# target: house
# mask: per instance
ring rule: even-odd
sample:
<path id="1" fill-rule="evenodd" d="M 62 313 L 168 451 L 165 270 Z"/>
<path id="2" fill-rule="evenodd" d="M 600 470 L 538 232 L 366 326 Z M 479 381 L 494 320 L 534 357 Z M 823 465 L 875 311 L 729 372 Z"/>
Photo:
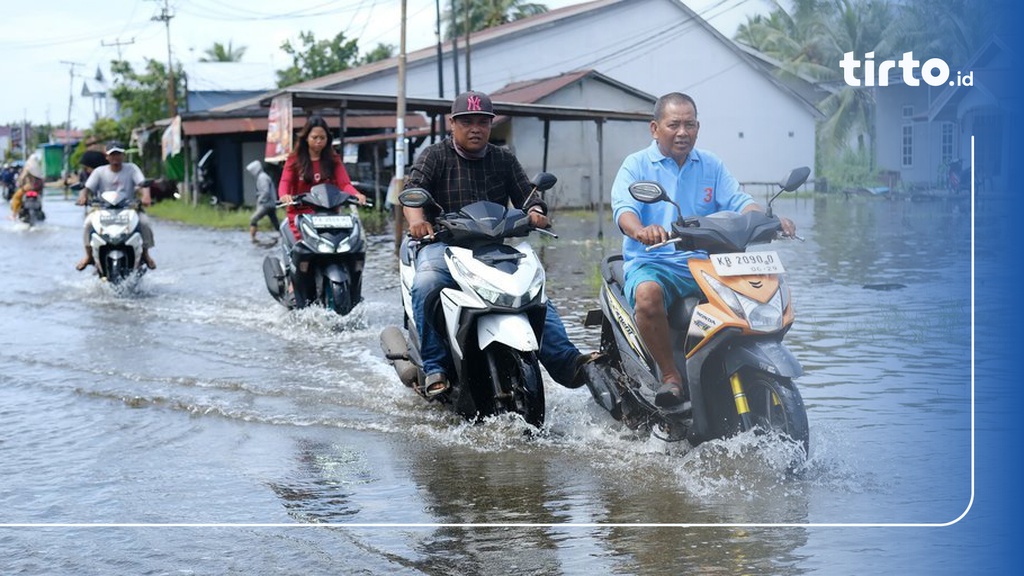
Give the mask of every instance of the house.
<path id="1" fill-rule="evenodd" d="M 796 165 L 814 165 L 815 123 L 821 116 L 814 103 L 771 74 L 755 58 L 719 32 L 680 0 L 598 0 L 563 8 L 471 34 L 471 82 L 462 82 L 458 89 L 471 88 L 492 93 L 518 83 L 583 71 L 600 73 L 585 82 L 596 90 L 589 105 L 606 109 L 615 108 L 625 86 L 639 94 L 659 95 L 674 91 L 686 92 L 695 98 L 702 126 L 698 145 L 718 153 L 741 182 L 774 182 Z M 292 88 L 332 90 L 368 94 L 396 94 L 398 58 L 392 58 L 300 83 Z M 437 49 L 435 45 L 406 55 L 406 94 L 410 97 L 438 97 Z M 533 147 L 522 132 L 513 143 L 528 173 L 542 168 Z M 450 99 L 455 95 L 452 43 L 441 46 L 445 96 Z M 625 153 L 617 151 L 618 157 L 611 161 L 602 196 L 607 202 L 612 177 Z M 574 102 L 567 90 L 548 97 L 568 105 L 583 106 L 583 91 Z M 650 141 L 648 127 L 634 124 L 632 129 L 638 133 L 636 150 Z M 581 183 L 579 197 L 586 204 L 598 198 Z M 597 86 L 611 82 L 620 88 L 595 95 Z M 254 105 L 252 99 L 221 108 L 226 111 Z M 582 174 L 571 174 L 565 180 L 582 179 Z M 591 147 L 592 141 L 579 141 L 579 146 Z M 459 58 L 463 59 L 466 47 L 460 45 Z"/>
<path id="2" fill-rule="evenodd" d="M 979 183 L 1005 178 L 1009 162 L 1007 140 L 1002 128 L 1006 123 L 1006 116 L 1011 109 L 1010 88 L 1006 82 L 1012 67 L 1010 54 L 1001 40 L 995 37 L 984 44 L 964 67 L 962 73 L 971 72 L 972 84 L 934 87 L 922 82 L 917 86 L 908 86 L 903 81 L 901 70 L 890 73 L 889 86 L 875 86 L 876 116 L 876 165 L 879 170 L 896 172 L 904 185 L 917 188 L 944 188 L 949 165 L 959 160 L 965 169 L 969 167 L 971 151 L 971 136 L 975 137 L 977 179 Z"/>
<path id="3" fill-rule="evenodd" d="M 492 140 L 510 147 L 530 173 L 545 168 L 559 177 L 559 183 L 546 200 L 554 206 L 594 206 L 601 197 L 599 190 L 599 169 L 603 166 L 603 184 L 609 189 L 619 165 L 624 157 L 650 143 L 650 136 L 646 123 L 609 121 L 602 126 L 604 165 L 597 162 L 597 124 L 583 121 L 546 123 L 539 118 L 515 117 L 499 120 L 492 131 Z M 612 79 L 594 70 L 583 70 L 541 79 L 514 82 L 490 93 L 493 101 L 584 108 L 607 108 L 619 110 L 650 111 L 657 98 Z M 546 147 L 537 144 L 547 140 Z"/>

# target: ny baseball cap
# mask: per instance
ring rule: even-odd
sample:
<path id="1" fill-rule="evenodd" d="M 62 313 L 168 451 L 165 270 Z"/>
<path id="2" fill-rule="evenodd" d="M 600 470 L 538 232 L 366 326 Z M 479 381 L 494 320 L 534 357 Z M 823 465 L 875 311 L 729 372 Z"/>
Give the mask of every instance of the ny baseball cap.
<path id="1" fill-rule="evenodd" d="M 125 152 L 124 145 L 116 141 L 112 141 L 107 144 L 106 149 L 106 154 L 121 153 Z"/>
<path id="2" fill-rule="evenodd" d="M 467 115 L 483 115 L 495 117 L 491 100 L 487 94 L 473 91 L 469 91 L 458 95 L 452 103 L 451 112 L 451 117 L 455 117 Z"/>

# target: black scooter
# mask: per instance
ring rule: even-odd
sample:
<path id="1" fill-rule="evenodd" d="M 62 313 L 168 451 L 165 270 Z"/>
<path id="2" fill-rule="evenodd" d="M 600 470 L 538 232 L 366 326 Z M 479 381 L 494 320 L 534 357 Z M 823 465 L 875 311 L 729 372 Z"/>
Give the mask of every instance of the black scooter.
<path id="1" fill-rule="evenodd" d="M 297 215 L 295 221 L 302 237 L 296 241 L 287 220 L 280 226 L 283 241 L 281 257 L 266 256 L 263 267 L 267 289 L 276 300 L 290 309 L 315 304 L 331 309 L 341 315 L 348 314 L 361 300 L 361 286 L 366 247 L 365 234 L 356 209 L 357 198 L 342 191 L 331 183 L 312 186 L 310 192 L 296 197 L 292 205 L 314 207 L 315 213 Z M 351 206 L 347 214 L 340 213 L 344 205 Z"/>

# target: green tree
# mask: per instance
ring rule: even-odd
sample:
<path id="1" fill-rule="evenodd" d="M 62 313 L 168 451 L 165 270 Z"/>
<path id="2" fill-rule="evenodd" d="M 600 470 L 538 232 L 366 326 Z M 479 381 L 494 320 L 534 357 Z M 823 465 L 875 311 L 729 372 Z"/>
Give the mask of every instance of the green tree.
<path id="1" fill-rule="evenodd" d="M 167 98 L 167 85 L 168 81 L 166 66 L 157 60 L 147 59 L 143 70 L 138 72 L 127 61 L 112 61 L 111 68 L 113 79 L 112 97 L 116 100 L 121 118 L 120 123 L 127 133 L 136 128 L 144 127 L 158 120 L 166 118 L 170 116 Z M 177 99 L 180 103 L 185 101 L 184 83 L 179 80 L 185 76 L 179 63 L 175 70 Z"/>
<path id="2" fill-rule="evenodd" d="M 204 51 L 204 56 L 199 59 L 200 62 L 240 62 L 248 47 L 242 46 L 234 48 L 230 40 L 226 46 L 217 41 L 209 48 Z"/>
<path id="3" fill-rule="evenodd" d="M 380 43 L 372 50 L 359 58 L 359 65 L 363 65 L 391 58 L 391 57 L 395 56 L 396 49 L 394 45 Z"/>
<path id="4" fill-rule="evenodd" d="M 469 21 L 470 31 L 474 32 L 498 26 L 507 23 L 547 12 L 548 8 L 544 4 L 517 0 L 449 0 L 448 9 L 442 16 L 442 21 L 446 23 L 445 38 L 450 40 L 453 35 L 464 35 L 466 30 L 465 26 L 467 10 L 466 2 L 468 2 Z M 455 25 L 452 29 L 452 15 L 454 11 Z"/>
<path id="5" fill-rule="evenodd" d="M 111 118 L 99 118 L 94 122 L 92 126 L 84 131 L 84 136 L 72 153 L 70 159 L 70 165 L 73 171 L 79 165 L 79 161 L 87 148 L 87 144 L 91 142 L 100 142 L 104 143 L 113 140 L 124 142 L 129 141 L 130 130 L 126 130 L 119 122 Z"/>
<path id="6" fill-rule="evenodd" d="M 292 65 L 286 69 L 276 71 L 278 79 L 278 87 L 284 87 L 347 69 L 358 64 L 358 48 L 356 39 L 346 41 L 345 32 L 339 32 L 332 40 L 316 40 L 312 32 L 301 32 L 299 36 L 300 47 L 287 40 L 281 45 L 281 49 L 292 58 Z"/>

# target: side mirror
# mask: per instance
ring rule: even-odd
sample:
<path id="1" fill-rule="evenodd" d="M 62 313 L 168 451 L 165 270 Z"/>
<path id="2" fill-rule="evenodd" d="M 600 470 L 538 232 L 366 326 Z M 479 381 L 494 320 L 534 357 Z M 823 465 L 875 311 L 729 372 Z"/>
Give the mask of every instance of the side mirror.
<path id="1" fill-rule="evenodd" d="M 651 181 L 640 181 L 630 184 L 628 189 L 632 197 L 638 201 L 644 203 L 649 204 L 661 201 L 670 201 L 659 183 Z"/>
<path id="2" fill-rule="evenodd" d="M 400 193 L 398 197 L 399 203 L 403 206 L 414 208 L 420 208 L 434 201 L 431 196 L 425 189 L 419 188 L 411 188 Z"/>
<path id="3" fill-rule="evenodd" d="M 545 172 L 540 172 L 531 180 L 531 184 L 539 191 L 545 191 L 551 189 L 557 182 L 557 177 L 552 174 Z"/>
<path id="4" fill-rule="evenodd" d="M 791 171 L 786 179 L 779 182 L 779 184 L 783 191 L 794 191 L 805 183 L 810 174 L 810 168 L 805 166 L 794 169 Z"/>

